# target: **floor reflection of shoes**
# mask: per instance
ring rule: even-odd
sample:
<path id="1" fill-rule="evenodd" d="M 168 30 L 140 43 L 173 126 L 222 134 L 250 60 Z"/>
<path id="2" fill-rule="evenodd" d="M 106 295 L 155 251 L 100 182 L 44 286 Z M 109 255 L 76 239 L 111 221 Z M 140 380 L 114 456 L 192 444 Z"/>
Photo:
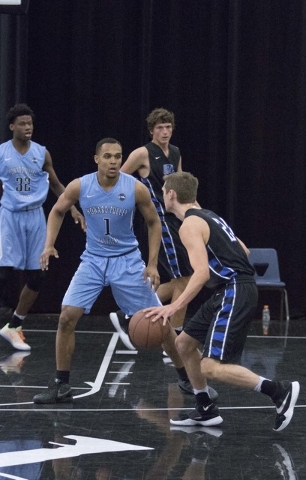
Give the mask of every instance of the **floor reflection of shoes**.
<path id="1" fill-rule="evenodd" d="M 293 464 L 291 457 L 287 452 L 281 445 L 277 444 L 273 444 L 273 448 L 275 452 L 277 457 L 277 462 L 276 460 L 275 466 L 281 474 L 282 478 L 285 480 L 298 480 L 298 477 Z"/>
<path id="2" fill-rule="evenodd" d="M 118 372 L 112 383 L 112 384 L 109 389 L 108 396 L 111 398 L 115 397 L 116 394 L 120 386 L 122 386 L 122 380 L 127 376 L 133 372 L 130 372 L 130 371 L 132 367 L 135 363 L 135 361 L 129 361 L 124 363 L 124 364 Z"/>
<path id="3" fill-rule="evenodd" d="M 170 427 L 170 431 L 178 431 L 183 432 L 188 434 L 198 432 L 206 433 L 215 437 L 219 438 L 223 433 L 223 432 L 220 428 L 216 427 L 212 427 L 194 426 L 186 426 L 188 427 L 171 425 Z"/>
<path id="4" fill-rule="evenodd" d="M 223 433 L 221 429 L 216 427 L 197 427 L 195 426 L 186 428 L 182 427 L 173 427 L 173 426 L 169 428 L 171 432 L 183 432 L 191 449 L 192 453 L 192 462 L 200 463 L 205 464 L 208 458 L 210 452 L 212 452 L 219 444 L 219 439 Z"/>
<path id="5" fill-rule="evenodd" d="M 16 373 L 20 373 L 22 367 L 24 363 L 24 358 L 30 355 L 32 353 L 29 351 L 19 351 L 5 357 L 4 359 L 0 359 L 0 366 L 1 370 L 5 373 L 13 372 Z"/>

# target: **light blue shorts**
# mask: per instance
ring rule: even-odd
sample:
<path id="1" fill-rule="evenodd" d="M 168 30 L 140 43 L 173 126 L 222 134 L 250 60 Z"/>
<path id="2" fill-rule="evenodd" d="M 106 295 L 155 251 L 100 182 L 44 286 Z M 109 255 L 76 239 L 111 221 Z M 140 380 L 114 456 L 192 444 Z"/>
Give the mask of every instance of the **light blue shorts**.
<path id="1" fill-rule="evenodd" d="M 151 287 L 149 279 L 145 282 L 143 276 L 145 268 L 145 264 L 142 259 L 139 249 L 125 255 L 114 257 L 100 257 L 91 254 L 86 251 L 81 256 L 81 262 L 69 285 L 68 289 L 65 294 L 62 304 L 76 307 L 83 308 L 88 315 L 92 306 L 102 291 L 105 286 L 110 286 L 112 291 L 113 296 L 119 308 L 127 315 L 131 315 L 140 310 L 147 307 L 161 305 L 157 295 Z"/>
<path id="2" fill-rule="evenodd" d="M 13 212 L 1 207 L 0 210 L 0 266 L 7 266 L 22 270 L 35 270 L 40 269 L 40 256 L 44 248 L 46 236 L 46 221 L 44 212 L 42 207 L 27 211 L 19 211 Z"/>

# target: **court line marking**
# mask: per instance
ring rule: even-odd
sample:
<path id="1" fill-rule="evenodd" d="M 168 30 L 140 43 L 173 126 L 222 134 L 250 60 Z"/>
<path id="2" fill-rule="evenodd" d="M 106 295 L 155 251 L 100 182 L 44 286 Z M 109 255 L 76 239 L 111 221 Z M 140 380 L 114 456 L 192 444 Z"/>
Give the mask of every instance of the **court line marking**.
<path id="1" fill-rule="evenodd" d="M 119 334 L 116 332 L 109 332 L 113 335 L 106 351 L 102 362 L 94 382 L 86 381 L 84 383 L 89 385 L 90 389 L 79 395 L 74 396 L 73 399 L 81 398 L 92 395 L 100 391 L 101 387 L 114 353 L 127 354 L 138 354 L 137 350 L 132 351 L 130 350 L 115 350 L 115 348 L 119 338 Z M 252 407 L 247 406 L 243 407 L 219 407 L 219 409 L 251 409 L 276 408 L 273 406 L 254 406 Z M 79 409 L 72 409 L 72 411 L 127 411 L 136 410 L 135 409 Z M 289 337 L 271 336 L 267 337 L 257 336 L 251 336 L 248 338 L 271 338 L 275 339 L 290 338 L 300 339 L 305 337 Z M 35 402 L 23 402 L 21 403 L 14 403 L 0 404 L 0 412 L 2 407 L 16 405 L 31 405 Z M 169 409 L 167 408 L 156 409 L 138 409 L 145 411 L 181 410 L 190 410 L 190 408 Z M 80 332 L 75 333 L 93 333 L 95 334 L 100 333 L 104 334 L 107 332 Z M 84 389 L 87 387 L 72 387 L 77 390 Z M 49 411 L 40 408 L 31 411 Z M 32 386 L 23 386 L 23 388 L 36 388 Z M 299 406 L 297 404 L 295 408 L 304 408 L 304 406 Z M 31 330 L 37 332 L 44 332 L 43 330 Z M 4 408 L 3 411 L 10 411 L 11 409 Z M 51 332 L 49 330 L 45 330 L 45 332 Z M 43 387 L 35 387 L 39 389 Z M 15 388 L 15 385 L 10 387 Z M 4 386 L 7 388 L 11 386 Z M 108 381 L 106 384 L 110 384 Z M 22 410 L 19 407 L 18 410 Z M 55 412 L 55 409 L 51 410 Z"/>
<path id="2" fill-rule="evenodd" d="M 118 412 L 141 411 L 189 411 L 193 409 L 189 407 L 190 408 L 122 408 L 118 409 L 106 408 L 92 408 L 88 409 L 84 408 L 66 408 L 62 409 L 58 408 L 49 408 L 25 409 L 18 409 L 17 411 L 21 411 L 37 413 L 38 412 L 85 412 L 89 411 L 94 412 Z M 219 410 L 254 410 L 271 409 L 275 409 L 275 406 L 241 406 L 231 407 L 233 406 L 225 407 L 218 407 Z M 302 409 L 306 408 L 306 403 L 301 405 L 296 405 L 295 408 L 300 408 Z M 10 408 L 1 410 L 0 411 L 15 411 L 17 409 L 8 409 Z"/>
<path id="3" fill-rule="evenodd" d="M 72 397 L 75 399 L 81 398 L 92 395 L 96 393 L 100 390 L 108 368 L 114 353 L 116 345 L 118 341 L 119 337 L 119 333 L 113 333 L 111 340 L 108 346 L 99 370 L 94 382 L 88 382 L 90 381 L 83 382 L 90 386 L 91 390 L 79 395 Z"/>
<path id="4" fill-rule="evenodd" d="M 248 335 L 247 338 L 259 338 L 263 340 L 274 339 L 278 339 L 282 340 L 287 339 L 305 339 L 306 337 L 306 336 L 279 336 L 275 335 L 275 336 L 270 335 L 266 336 L 260 335 Z M 112 334 L 115 332 L 111 331 L 105 330 L 100 331 L 96 330 L 95 331 L 79 330 L 75 330 L 76 334 L 80 333 L 84 334 Z M 56 333 L 57 331 L 58 330 L 45 329 L 47 330 L 35 329 L 27 329 L 23 328 L 24 333 L 25 332 L 29 332 L 50 333 Z M 138 351 L 123 350 L 122 352 L 127 353 L 138 353 Z"/>

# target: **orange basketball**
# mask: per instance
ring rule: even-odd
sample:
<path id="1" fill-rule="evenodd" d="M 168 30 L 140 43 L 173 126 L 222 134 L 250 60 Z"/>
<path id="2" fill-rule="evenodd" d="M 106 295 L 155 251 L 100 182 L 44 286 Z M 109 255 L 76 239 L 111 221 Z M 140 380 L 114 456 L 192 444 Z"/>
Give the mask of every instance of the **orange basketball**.
<path id="1" fill-rule="evenodd" d="M 163 318 L 158 319 L 155 323 L 150 318 L 146 318 L 142 309 L 133 315 L 130 320 L 129 325 L 129 335 L 132 342 L 135 347 L 139 349 L 152 349 L 160 347 L 170 332 L 170 326 L 169 322 L 163 327 Z"/>

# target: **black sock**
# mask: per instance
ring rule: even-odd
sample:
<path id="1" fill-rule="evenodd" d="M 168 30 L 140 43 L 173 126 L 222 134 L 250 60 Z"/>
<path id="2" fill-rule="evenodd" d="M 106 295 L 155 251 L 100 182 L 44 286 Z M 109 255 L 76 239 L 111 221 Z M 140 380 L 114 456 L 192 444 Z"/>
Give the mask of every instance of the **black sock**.
<path id="1" fill-rule="evenodd" d="M 15 315 L 13 315 L 13 316 L 9 323 L 9 328 L 16 328 L 21 326 L 22 324 L 22 320 L 18 317 Z"/>
<path id="2" fill-rule="evenodd" d="M 280 396 L 281 392 L 278 382 L 267 380 L 262 381 L 261 390 L 262 393 L 271 397 L 274 402 L 274 398 L 278 398 Z"/>
<path id="3" fill-rule="evenodd" d="M 196 404 L 202 406 L 206 407 L 207 406 L 213 403 L 208 394 L 209 393 L 203 392 L 201 392 L 195 395 L 196 400 Z"/>
<path id="4" fill-rule="evenodd" d="M 189 379 L 187 373 L 185 369 L 185 367 L 180 367 L 182 368 L 176 368 L 176 370 L 180 379 L 184 381 L 188 381 Z"/>
<path id="5" fill-rule="evenodd" d="M 69 381 L 70 371 L 63 371 L 57 370 L 56 373 L 56 378 L 64 383 L 69 383 Z"/>

